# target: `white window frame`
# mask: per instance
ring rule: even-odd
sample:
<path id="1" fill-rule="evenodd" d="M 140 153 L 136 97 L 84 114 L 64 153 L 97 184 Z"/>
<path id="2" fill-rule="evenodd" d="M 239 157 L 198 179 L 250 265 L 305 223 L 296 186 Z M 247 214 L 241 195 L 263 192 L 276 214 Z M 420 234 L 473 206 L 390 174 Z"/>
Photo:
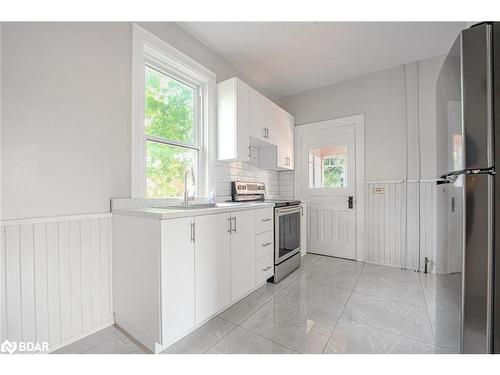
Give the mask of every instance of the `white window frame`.
<path id="1" fill-rule="evenodd" d="M 206 198 L 211 191 L 215 192 L 215 139 L 216 124 L 215 120 L 216 98 L 216 75 L 212 72 L 159 38 L 134 23 L 132 27 L 133 41 L 132 72 L 132 135 L 131 144 L 132 148 L 131 171 L 131 197 L 144 199 L 146 195 L 146 140 L 154 140 L 167 144 L 176 145 L 173 141 L 165 142 L 154 136 L 146 135 L 144 123 L 145 66 L 150 65 L 175 79 L 187 82 L 197 87 L 200 99 L 195 102 L 200 103 L 199 113 L 201 118 L 196 120 L 201 124 L 196 130 L 196 140 L 199 158 L 197 181 L 197 198 Z M 175 201 L 182 199 L 177 197 L 163 197 Z M 181 142 L 177 145 L 185 146 Z"/>

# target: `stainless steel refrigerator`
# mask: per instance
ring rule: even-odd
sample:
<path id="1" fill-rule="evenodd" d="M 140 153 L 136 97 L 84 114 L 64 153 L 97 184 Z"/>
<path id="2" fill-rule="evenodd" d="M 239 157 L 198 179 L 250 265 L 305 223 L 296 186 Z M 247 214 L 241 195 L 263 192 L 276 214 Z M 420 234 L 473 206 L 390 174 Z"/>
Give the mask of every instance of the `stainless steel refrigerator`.
<path id="1" fill-rule="evenodd" d="M 438 160 L 439 184 L 448 184 L 452 211 L 459 204 L 463 204 L 461 211 L 461 220 L 447 226 L 449 239 L 460 239 L 459 244 L 453 251 L 460 252 L 462 280 L 461 353 L 500 353 L 500 250 L 496 243 L 500 241 L 500 184 L 495 184 L 495 166 L 500 162 L 500 23 L 481 23 L 462 31 L 446 58 L 438 78 L 436 90 L 436 101 Z"/>

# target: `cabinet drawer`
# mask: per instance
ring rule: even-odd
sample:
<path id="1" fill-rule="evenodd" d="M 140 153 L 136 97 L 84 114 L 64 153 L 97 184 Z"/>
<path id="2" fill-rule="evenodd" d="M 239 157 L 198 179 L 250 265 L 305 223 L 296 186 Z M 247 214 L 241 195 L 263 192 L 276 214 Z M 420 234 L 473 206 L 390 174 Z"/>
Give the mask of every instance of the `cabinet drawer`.
<path id="1" fill-rule="evenodd" d="M 257 260 L 265 256 L 273 255 L 274 249 L 274 231 L 269 231 L 262 233 L 256 235 L 256 240 L 255 244 L 256 250 L 256 258 Z"/>
<path id="2" fill-rule="evenodd" d="M 273 254 L 266 256 L 256 261 L 256 285 L 258 285 L 262 284 L 269 278 L 274 275 L 273 258 Z"/>
<path id="3" fill-rule="evenodd" d="M 256 232 L 257 234 L 273 230 L 273 208 L 265 208 L 263 209 L 259 209 L 255 211 L 255 215 L 256 225 L 255 224 Z"/>

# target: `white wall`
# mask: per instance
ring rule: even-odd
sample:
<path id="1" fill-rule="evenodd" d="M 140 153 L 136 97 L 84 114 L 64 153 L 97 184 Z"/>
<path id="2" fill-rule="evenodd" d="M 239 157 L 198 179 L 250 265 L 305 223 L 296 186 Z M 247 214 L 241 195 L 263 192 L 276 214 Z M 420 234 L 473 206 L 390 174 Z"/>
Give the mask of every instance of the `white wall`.
<path id="1" fill-rule="evenodd" d="M 286 110 L 294 115 L 296 126 L 304 124 L 357 114 L 365 114 L 365 180 L 393 180 L 405 178 L 405 127 L 407 123 L 407 75 L 408 67 L 401 65 L 391 69 L 367 75 L 280 99 L 279 104 Z M 417 62 L 415 88 L 418 93 L 417 104 L 421 133 L 422 167 L 422 178 L 435 178 L 435 82 L 444 57 L 437 57 Z M 411 132 L 410 137 L 410 146 L 409 175 L 414 174 L 416 168 L 414 158 L 416 146 L 411 147 L 411 142 L 417 140 Z"/>
<path id="2" fill-rule="evenodd" d="M 131 23 L 4 23 L 2 35 L 2 120 L 3 124 L 2 151 L 2 219 L 8 219 L 108 212 L 111 198 L 130 197 L 131 67 Z M 237 76 L 252 84 L 249 79 L 173 23 L 140 24 L 217 74 L 218 81 Z"/>
<path id="3" fill-rule="evenodd" d="M 365 244 L 365 260 L 373 262 L 412 268 L 423 267 L 422 261 L 425 256 L 430 257 L 432 270 L 436 270 L 436 190 L 435 183 L 428 181 L 436 178 L 436 133 L 435 86 L 444 56 L 432 58 L 404 65 L 280 99 L 279 103 L 295 116 L 296 126 L 308 123 L 357 114 L 365 114 Z M 293 180 L 289 174 L 282 176 L 280 172 L 279 195 L 291 195 L 293 191 Z M 407 225 L 382 219 L 386 217 L 393 219 L 394 206 L 407 215 Z M 373 195 L 371 189 L 375 187 L 384 187 L 387 193 L 383 195 Z M 397 245 L 402 242 L 406 246 L 401 253 Z M 395 249 L 396 253 L 390 251 L 390 245 Z"/>
<path id="4" fill-rule="evenodd" d="M 3 78 L 2 85 L 3 126 L 2 149 L 2 186 L 3 218 L 37 217 L 109 211 L 109 197 L 114 196 L 128 196 L 130 189 L 130 85 L 131 52 L 130 25 L 125 23 L 5 23 L 3 28 L 2 59 Z"/>
<path id="5" fill-rule="evenodd" d="M 132 36 L 130 23 L 2 23 L 0 38 L 1 111 L 0 170 L 1 184 L 0 273 L 7 276 L 0 278 L 0 343 L 6 338 L 16 340 L 49 339 L 52 350 L 112 323 L 110 293 L 111 270 L 109 259 L 112 239 L 108 236 L 110 199 L 130 197 L 131 117 L 131 74 Z M 250 80 L 173 23 L 143 23 L 144 27 L 215 72 L 219 81 L 237 76 L 252 84 Z M 273 196 L 278 193 L 278 174 L 246 163 L 217 163 L 217 196 L 229 198 L 230 180 L 235 179 L 266 181 Z"/>
<path id="6" fill-rule="evenodd" d="M 296 125 L 326 120 L 334 118 L 360 114 L 365 114 L 365 135 L 366 179 L 370 180 L 381 179 L 387 180 L 396 179 L 403 175 L 404 167 L 402 159 L 395 160 L 394 154 L 399 155 L 403 154 L 403 126 L 405 119 L 404 102 L 405 98 L 404 71 L 402 65 L 392 69 L 367 75 L 281 99 L 279 103 L 286 110 L 294 115 Z"/>

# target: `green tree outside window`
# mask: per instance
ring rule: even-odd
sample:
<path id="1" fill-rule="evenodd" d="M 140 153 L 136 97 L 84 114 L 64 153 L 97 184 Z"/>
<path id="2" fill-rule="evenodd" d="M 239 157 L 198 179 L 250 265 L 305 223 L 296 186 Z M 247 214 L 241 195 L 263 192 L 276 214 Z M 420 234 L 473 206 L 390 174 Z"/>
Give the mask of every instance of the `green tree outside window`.
<path id="1" fill-rule="evenodd" d="M 194 119 L 194 114 L 196 90 L 192 87 L 155 70 L 149 67 L 145 67 L 145 134 L 158 137 L 163 140 L 177 142 L 195 147 L 197 140 L 197 130 Z M 146 149 L 146 196 L 150 198 L 181 197 L 184 190 L 184 173 L 187 168 L 192 166 L 196 172 L 198 157 L 198 150 L 192 148 L 173 145 L 147 140 Z"/>

